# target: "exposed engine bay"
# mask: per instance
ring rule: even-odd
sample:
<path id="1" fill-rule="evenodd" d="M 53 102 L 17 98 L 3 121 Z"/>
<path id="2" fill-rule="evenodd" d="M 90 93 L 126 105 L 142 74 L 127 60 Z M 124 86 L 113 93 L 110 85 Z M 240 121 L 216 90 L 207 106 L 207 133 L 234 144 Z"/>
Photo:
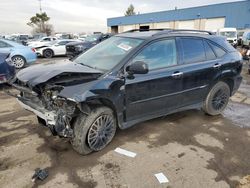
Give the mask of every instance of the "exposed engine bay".
<path id="1" fill-rule="evenodd" d="M 21 76 L 17 75 L 14 81 L 11 83 L 14 88 L 20 91 L 20 94 L 15 96 L 22 107 L 27 110 L 31 111 L 38 116 L 38 121 L 48 127 L 54 135 L 57 135 L 63 137 L 73 137 L 72 120 L 81 112 L 86 113 L 82 107 L 81 99 L 77 100 L 73 99 L 77 96 L 77 92 L 70 88 L 73 87 L 78 86 L 83 89 L 81 93 L 85 92 L 82 86 L 84 84 L 95 80 L 102 75 L 99 71 L 95 71 L 93 72 L 63 72 L 56 75 L 49 73 L 46 75 L 53 75 L 52 77 L 47 79 L 45 83 L 43 79 L 42 79 L 40 84 L 37 79 L 33 82 L 29 78 L 29 81 L 24 81 Z M 67 96 L 61 96 L 61 91 L 69 95 Z M 45 76 L 41 74 L 41 78 Z"/>

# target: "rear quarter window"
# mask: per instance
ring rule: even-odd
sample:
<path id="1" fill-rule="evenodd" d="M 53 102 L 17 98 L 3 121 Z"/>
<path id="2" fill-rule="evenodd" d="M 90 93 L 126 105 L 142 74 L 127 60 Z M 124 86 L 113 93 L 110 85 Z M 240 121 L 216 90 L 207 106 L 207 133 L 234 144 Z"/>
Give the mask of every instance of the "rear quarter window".
<path id="1" fill-rule="evenodd" d="M 213 49 L 217 57 L 219 57 L 219 58 L 224 56 L 226 53 L 226 51 L 217 45 L 213 43 L 209 42 L 209 44 Z"/>
<path id="2" fill-rule="evenodd" d="M 204 41 L 204 45 L 205 49 L 206 57 L 207 60 L 212 60 L 216 59 L 216 56 L 212 48 L 205 39 Z"/>
<path id="3" fill-rule="evenodd" d="M 188 64 L 188 63 L 192 63 L 201 62 L 206 60 L 206 56 L 203 41 L 203 39 L 195 38 L 180 38 L 180 44 L 182 53 L 183 63 Z"/>
<path id="4" fill-rule="evenodd" d="M 225 39 L 227 38 L 217 36 L 209 39 L 211 40 L 211 41 L 217 44 L 219 44 L 217 45 L 223 48 L 227 51 L 230 52 L 234 52 L 237 50 Z"/>

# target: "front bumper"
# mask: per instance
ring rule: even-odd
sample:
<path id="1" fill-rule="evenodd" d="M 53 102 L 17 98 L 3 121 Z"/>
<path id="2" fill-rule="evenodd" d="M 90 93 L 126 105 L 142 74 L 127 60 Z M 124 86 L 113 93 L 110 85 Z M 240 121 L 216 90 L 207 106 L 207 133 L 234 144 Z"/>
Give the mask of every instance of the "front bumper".
<path id="1" fill-rule="evenodd" d="M 50 125 L 54 126 L 56 121 L 56 113 L 52 111 L 53 112 L 49 111 L 48 111 L 44 108 L 40 108 L 42 107 L 36 106 L 36 105 L 29 102 L 21 99 L 22 98 L 18 98 L 17 100 L 20 105 L 21 106 L 25 109 L 32 112 L 42 119 L 45 120 L 46 124 L 46 125 Z"/>

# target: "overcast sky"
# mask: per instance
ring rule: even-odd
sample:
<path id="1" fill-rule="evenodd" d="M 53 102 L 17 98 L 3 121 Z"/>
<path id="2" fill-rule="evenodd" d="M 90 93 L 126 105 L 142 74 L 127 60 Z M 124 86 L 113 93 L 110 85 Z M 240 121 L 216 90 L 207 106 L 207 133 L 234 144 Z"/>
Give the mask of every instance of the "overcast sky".
<path id="1" fill-rule="evenodd" d="M 126 9 L 132 3 L 135 7 L 136 12 L 144 13 L 175 9 L 173 7 L 184 8 L 212 4 L 239 1 L 237 0 L 104 0 L 42 0 L 42 5 L 43 11 L 47 12 L 48 16 L 51 17 L 50 23 L 54 25 L 54 30 L 57 32 L 84 32 L 101 31 L 105 32 L 107 29 L 106 23 L 108 17 L 114 17 L 123 16 Z M 39 4 L 38 0 L 0 0 L 0 33 L 4 34 L 17 33 L 30 33 L 31 29 L 26 24 L 29 20 L 29 18 L 39 11 Z"/>

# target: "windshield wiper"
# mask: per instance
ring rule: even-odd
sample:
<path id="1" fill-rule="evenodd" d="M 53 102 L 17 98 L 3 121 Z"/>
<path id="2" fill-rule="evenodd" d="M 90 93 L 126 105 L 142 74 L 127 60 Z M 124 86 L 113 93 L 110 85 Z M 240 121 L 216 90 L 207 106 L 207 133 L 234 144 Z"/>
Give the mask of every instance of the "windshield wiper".
<path id="1" fill-rule="evenodd" d="M 83 63 L 79 63 L 82 65 L 93 69 L 98 69 L 95 67 L 93 67 L 89 65 Z"/>
<path id="2" fill-rule="evenodd" d="M 103 72 L 107 71 L 108 70 L 97 68 L 99 67 L 93 67 L 89 65 L 82 63 L 78 63 L 80 64 L 87 67 L 97 70 L 99 70 Z"/>

